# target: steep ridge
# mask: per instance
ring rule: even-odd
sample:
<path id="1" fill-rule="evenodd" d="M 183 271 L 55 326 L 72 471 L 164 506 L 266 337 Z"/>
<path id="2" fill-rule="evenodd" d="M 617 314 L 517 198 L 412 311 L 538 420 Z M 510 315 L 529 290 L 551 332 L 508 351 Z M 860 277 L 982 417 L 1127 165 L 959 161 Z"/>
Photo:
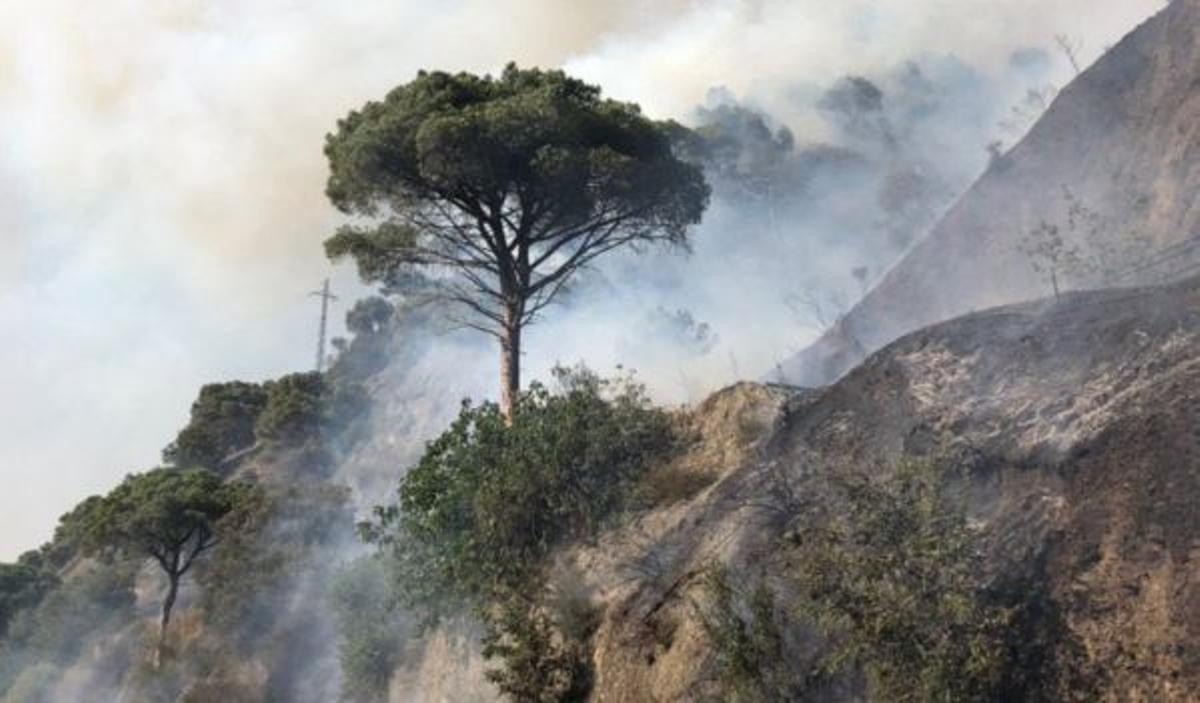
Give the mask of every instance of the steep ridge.
<path id="1" fill-rule="evenodd" d="M 747 584 L 770 575 L 769 557 L 782 528 L 772 516 L 787 495 L 819 494 L 821 484 L 840 472 L 872 466 L 884 472 L 901 456 L 931 456 L 954 466 L 954 487 L 968 497 L 972 519 L 984 528 L 986 566 L 993 579 L 1031 583 L 1048 595 L 1051 617 L 1060 618 L 1079 645 L 1097 688 L 1095 700 L 1192 700 L 1200 682 L 1200 555 L 1200 355 L 1200 278 L 1166 287 L 1068 294 L 1061 299 L 988 310 L 919 331 L 887 347 L 833 386 L 818 392 L 743 383 L 719 393 L 692 412 L 697 439 L 677 464 L 720 477 L 710 488 L 688 501 L 660 508 L 586 546 L 571 548 L 558 567 L 581 574 L 604 616 L 594 640 L 595 701 L 698 701 L 711 694 L 712 650 L 695 610 L 706 564 L 723 561 Z M 453 649 L 455 661 L 421 662 L 439 678 L 423 682 L 418 671 L 397 678 L 392 701 L 451 700 L 441 682 L 480 671 L 479 663 Z M 847 700 L 845 689 L 833 687 L 828 700 Z"/>
<path id="2" fill-rule="evenodd" d="M 1059 227 L 1066 244 L 1103 259 L 1120 274 L 1108 282 L 1129 285 L 1161 281 L 1200 263 L 1200 208 L 1194 195 L 1200 188 L 1200 0 L 1175 0 L 1169 7 L 1134 31 L 1067 87 L 1022 142 L 992 165 L 921 243 L 905 256 L 849 314 L 815 343 L 782 366 L 785 380 L 806 386 L 827 384 L 857 364 L 864 354 L 924 325 L 980 309 L 1048 295 L 1050 285 L 1032 269 L 1029 257 L 1021 252 L 1022 239 L 1044 222 Z M 1091 222 L 1070 227 L 1072 201 L 1088 211 Z M 1099 287 L 1089 276 L 1066 276 L 1066 285 L 1076 288 Z"/>

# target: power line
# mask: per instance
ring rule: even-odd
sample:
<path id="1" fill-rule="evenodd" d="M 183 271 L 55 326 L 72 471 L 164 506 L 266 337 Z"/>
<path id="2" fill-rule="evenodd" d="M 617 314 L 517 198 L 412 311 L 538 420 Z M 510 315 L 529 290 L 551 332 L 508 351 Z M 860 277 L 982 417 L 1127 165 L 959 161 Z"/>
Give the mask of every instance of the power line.
<path id="1" fill-rule="evenodd" d="M 322 289 L 318 291 L 311 291 L 309 295 L 321 298 L 321 311 L 316 358 L 316 371 L 319 373 L 323 371 L 325 359 L 325 348 L 327 325 L 328 306 L 330 301 L 336 301 L 338 297 L 330 293 L 330 283 L 327 277 L 323 283 Z"/>

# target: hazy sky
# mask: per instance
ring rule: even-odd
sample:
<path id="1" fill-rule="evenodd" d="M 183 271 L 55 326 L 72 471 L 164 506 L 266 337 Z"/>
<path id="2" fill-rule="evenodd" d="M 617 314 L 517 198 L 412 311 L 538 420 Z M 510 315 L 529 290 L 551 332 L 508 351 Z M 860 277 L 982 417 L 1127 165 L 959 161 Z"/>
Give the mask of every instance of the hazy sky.
<path id="1" fill-rule="evenodd" d="M 188 406 L 202 382 L 237 378 L 260 379 L 312 365 L 317 304 L 305 294 L 332 272 L 319 247 L 338 219 L 323 198 L 322 138 L 338 117 L 425 67 L 494 72 L 507 61 L 567 68 L 621 98 L 639 101 L 655 117 L 685 117 L 711 86 L 723 85 L 805 128 L 803 114 L 789 114 L 788 86 L 893 65 L 916 52 L 954 55 L 976 67 L 1002 67 L 1016 48 L 1047 45 L 1058 31 L 1080 38 L 1089 60 L 1162 5 L 1161 0 L 533 0 L 352 1 L 224 0 L 33 1 L 0 3 L 0 123 L 4 131 L 0 160 L 0 446 L 0 560 L 47 539 L 58 516 L 86 495 L 105 490 L 125 473 L 150 467 L 186 417 Z M 352 274 L 336 271 L 336 287 L 353 298 Z"/>

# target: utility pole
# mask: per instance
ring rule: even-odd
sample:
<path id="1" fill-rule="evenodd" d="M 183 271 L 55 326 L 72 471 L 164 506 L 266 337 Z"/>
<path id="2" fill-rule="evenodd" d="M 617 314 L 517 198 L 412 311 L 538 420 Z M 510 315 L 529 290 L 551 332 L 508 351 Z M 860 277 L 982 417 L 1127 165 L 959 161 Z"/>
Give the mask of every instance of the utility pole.
<path id="1" fill-rule="evenodd" d="M 330 287 L 329 280 L 327 277 L 324 281 L 322 290 L 310 292 L 309 295 L 321 298 L 321 312 L 316 360 L 316 371 L 319 373 L 323 371 L 325 358 L 325 345 L 327 326 L 328 305 L 331 300 L 337 300 L 337 296 L 330 294 Z"/>

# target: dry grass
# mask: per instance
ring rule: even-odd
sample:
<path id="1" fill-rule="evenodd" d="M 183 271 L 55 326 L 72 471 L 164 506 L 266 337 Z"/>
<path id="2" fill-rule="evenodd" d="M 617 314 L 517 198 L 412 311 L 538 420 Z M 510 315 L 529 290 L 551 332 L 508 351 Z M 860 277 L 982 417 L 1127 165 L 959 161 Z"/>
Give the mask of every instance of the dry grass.
<path id="1" fill-rule="evenodd" d="M 718 477 L 714 472 L 697 470 L 673 463 L 658 467 L 645 474 L 639 481 L 636 490 L 638 502 L 652 508 L 667 507 L 693 498 L 715 482 Z"/>

